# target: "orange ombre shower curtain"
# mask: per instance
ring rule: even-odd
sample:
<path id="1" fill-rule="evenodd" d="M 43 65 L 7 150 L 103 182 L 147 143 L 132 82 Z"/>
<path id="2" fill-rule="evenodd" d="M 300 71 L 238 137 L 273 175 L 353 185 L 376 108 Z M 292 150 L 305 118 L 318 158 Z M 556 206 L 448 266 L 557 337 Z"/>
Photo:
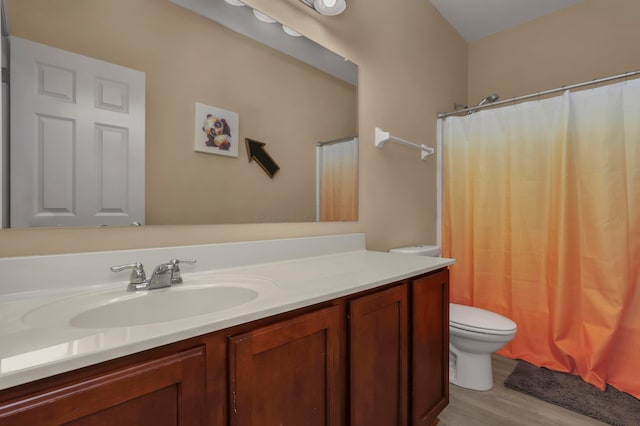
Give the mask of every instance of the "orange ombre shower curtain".
<path id="1" fill-rule="evenodd" d="M 518 335 L 499 353 L 555 370 L 574 373 L 602 390 L 607 383 L 640 398 L 640 79 L 563 95 L 558 97 L 479 112 L 463 117 L 449 117 L 443 122 L 444 166 L 443 255 L 458 259 L 451 271 L 451 301 L 492 310 L 512 318 L 518 325 Z"/>
<path id="2" fill-rule="evenodd" d="M 319 207 L 318 220 L 323 221 L 352 221 L 358 219 L 358 137 L 338 142 L 325 144 L 317 147 L 318 187 L 318 203 Z"/>

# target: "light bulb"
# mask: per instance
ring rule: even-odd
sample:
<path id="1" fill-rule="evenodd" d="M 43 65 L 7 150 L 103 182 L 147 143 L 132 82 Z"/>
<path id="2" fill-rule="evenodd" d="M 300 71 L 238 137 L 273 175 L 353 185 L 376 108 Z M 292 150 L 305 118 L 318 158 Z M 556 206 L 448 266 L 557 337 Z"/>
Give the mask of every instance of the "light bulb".
<path id="1" fill-rule="evenodd" d="M 302 34 L 298 32 L 283 24 L 282 27 L 284 32 L 289 35 L 295 37 L 301 37 L 302 35 Z"/>
<path id="2" fill-rule="evenodd" d="M 259 20 L 266 23 L 276 23 L 276 20 L 261 12 L 254 9 L 253 12 L 255 17 Z"/>
<path id="3" fill-rule="evenodd" d="M 315 10 L 324 15 L 330 16 L 334 16 L 340 14 L 345 10 L 346 6 L 346 0 L 313 0 L 313 6 Z"/>

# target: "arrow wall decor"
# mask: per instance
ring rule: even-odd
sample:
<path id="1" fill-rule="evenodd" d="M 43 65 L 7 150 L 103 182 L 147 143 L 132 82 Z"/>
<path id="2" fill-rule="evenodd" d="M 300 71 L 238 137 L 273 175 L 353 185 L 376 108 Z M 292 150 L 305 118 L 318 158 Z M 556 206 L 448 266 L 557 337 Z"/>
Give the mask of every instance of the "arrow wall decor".
<path id="1" fill-rule="evenodd" d="M 246 148 L 249 162 L 255 160 L 270 178 L 273 178 L 275 174 L 280 168 L 271 157 L 264 149 L 265 143 L 247 138 L 245 138 Z"/>

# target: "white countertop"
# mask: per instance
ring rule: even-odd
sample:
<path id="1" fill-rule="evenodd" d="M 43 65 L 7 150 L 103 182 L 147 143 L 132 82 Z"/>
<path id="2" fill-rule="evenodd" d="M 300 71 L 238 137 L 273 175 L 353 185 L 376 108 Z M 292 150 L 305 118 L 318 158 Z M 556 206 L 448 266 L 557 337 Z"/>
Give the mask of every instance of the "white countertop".
<path id="1" fill-rule="evenodd" d="M 225 268 L 208 268 L 189 273 L 187 267 L 183 268 L 184 287 L 212 280 L 223 281 L 227 278 L 240 280 L 244 277 L 263 287 L 258 298 L 250 302 L 228 309 L 175 321 L 145 325 L 99 329 L 75 328 L 58 324 L 29 325 L 24 321 L 25 315 L 45 305 L 75 295 L 118 288 L 126 295 L 126 282 L 109 283 L 100 285 L 63 287 L 59 284 L 42 287 L 25 282 L 25 292 L 0 294 L 0 389 L 6 388 L 177 341 L 193 337 L 369 289 L 413 276 L 443 268 L 454 263 L 452 259 L 375 252 L 364 250 L 364 238 L 356 233 L 356 243 L 351 237 L 334 244 L 336 253 L 327 253 L 326 249 L 300 250 L 301 239 L 286 240 L 293 243 L 292 250 L 307 257 L 299 257 L 284 249 L 279 257 L 273 255 L 273 245 L 258 243 L 260 250 L 270 250 L 269 262 L 255 264 L 255 251 L 245 257 L 253 262 Z M 43 257 L 28 259 L 9 259 L 5 264 L 15 267 L 12 277 L 18 279 L 31 273 L 18 270 L 21 263 L 28 265 L 39 262 Z M 95 255 L 108 264 L 114 258 L 101 253 Z M 332 246 L 331 236 L 319 239 L 322 245 Z M 129 251 L 128 255 L 134 254 L 145 257 L 143 252 Z M 219 251 L 224 245 L 206 246 Z M 242 251 L 251 252 L 245 242 Z M 51 264 L 51 258 L 42 260 Z M 67 260 L 74 261 L 71 255 Z"/>

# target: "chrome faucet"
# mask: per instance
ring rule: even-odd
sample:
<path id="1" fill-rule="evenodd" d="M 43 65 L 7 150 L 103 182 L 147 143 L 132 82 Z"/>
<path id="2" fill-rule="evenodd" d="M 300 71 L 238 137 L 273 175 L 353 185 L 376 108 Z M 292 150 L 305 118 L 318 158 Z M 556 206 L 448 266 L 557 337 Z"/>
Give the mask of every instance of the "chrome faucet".
<path id="1" fill-rule="evenodd" d="M 150 290 L 167 287 L 171 286 L 171 276 L 173 272 L 174 265 L 170 263 L 164 263 L 157 266 L 154 270 L 148 284 L 148 290 Z"/>
<path id="2" fill-rule="evenodd" d="M 178 284 L 182 283 L 182 279 L 180 273 L 179 263 L 195 263 L 196 259 L 177 259 L 173 258 L 169 262 L 158 265 L 154 270 L 150 279 L 147 280 L 143 265 L 137 262 L 128 264 L 113 266 L 109 269 L 114 272 L 119 272 L 128 269 L 132 269 L 130 277 L 130 282 L 127 288 L 129 292 L 144 290 L 150 290 L 168 287 L 174 284 Z"/>

